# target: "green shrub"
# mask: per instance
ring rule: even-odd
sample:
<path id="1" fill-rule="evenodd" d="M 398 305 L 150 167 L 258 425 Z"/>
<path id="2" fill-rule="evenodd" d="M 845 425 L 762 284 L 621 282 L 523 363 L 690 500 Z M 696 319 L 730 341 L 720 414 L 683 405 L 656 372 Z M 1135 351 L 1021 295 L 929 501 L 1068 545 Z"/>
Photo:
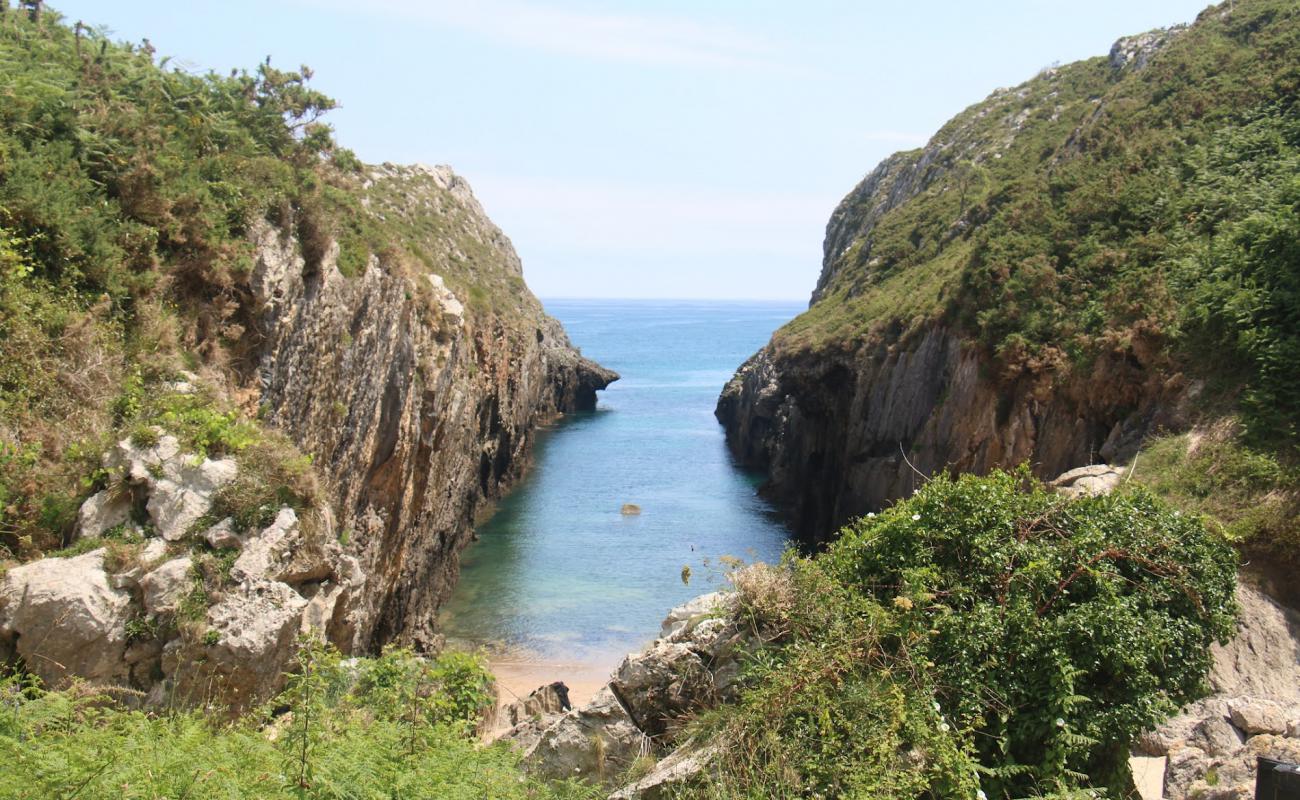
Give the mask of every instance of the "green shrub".
<path id="1" fill-rule="evenodd" d="M 1300 468 L 1271 448 L 1255 446 L 1243 435 L 1242 428 L 1229 418 L 1207 430 L 1199 430 L 1192 434 L 1163 436 L 1152 441 L 1138 456 L 1133 474 L 1135 480 L 1175 506 L 1205 515 L 1207 522 L 1218 530 L 1250 558 L 1257 558 L 1270 567 L 1283 571 L 1300 567 Z"/>
<path id="2" fill-rule="evenodd" d="M 239 460 L 239 471 L 235 479 L 216 493 L 210 514 L 215 519 L 232 518 L 237 529 L 243 531 L 259 530 L 271 524 L 282 507 L 289 507 L 297 511 L 306 533 L 311 533 L 314 520 L 310 513 L 322 500 L 310 457 L 303 455 L 284 435 L 267 430 L 263 435 L 242 451 Z"/>
<path id="3" fill-rule="evenodd" d="M 1127 748 L 1135 736 L 1204 691 L 1211 642 L 1230 636 L 1235 612 L 1236 554 L 1193 515 L 1180 514 L 1141 489 L 1105 497 L 1067 501 L 1043 488 L 1022 472 L 935 479 L 906 501 L 854 523 L 821 557 L 791 560 L 784 588 L 769 574 L 756 590 L 741 581 L 741 614 L 780 646 L 756 654 L 740 706 L 719 712 L 703 726 L 726 744 L 718 796 L 972 797 L 977 789 L 996 799 L 1125 787 Z"/>
<path id="4" fill-rule="evenodd" d="M 285 715 L 270 710 L 233 721 L 206 717 L 199 711 L 140 712 L 127 710 L 86 687 L 46 693 L 30 679 L 15 675 L 0 681 L 0 754 L 7 766 L 0 774 L 0 796 L 22 800 L 53 797 L 124 798 L 192 797 L 197 798 L 438 798 L 442 800 L 594 800 L 599 794 L 575 784 L 548 784 L 528 778 L 518 767 L 518 755 L 505 745 L 482 746 L 460 726 L 431 722 L 420 726 L 414 751 L 411 747 L 411 727 L 404 718 L 370 706 L 352 690 L 356 671 L 366 672 L 368 659 L 351 667 L 325 648 L 314 646 L 303 650 L 312 672 L 299 672 L 282 695 L 268 704 L 267 709 L 290 709 Z"/>

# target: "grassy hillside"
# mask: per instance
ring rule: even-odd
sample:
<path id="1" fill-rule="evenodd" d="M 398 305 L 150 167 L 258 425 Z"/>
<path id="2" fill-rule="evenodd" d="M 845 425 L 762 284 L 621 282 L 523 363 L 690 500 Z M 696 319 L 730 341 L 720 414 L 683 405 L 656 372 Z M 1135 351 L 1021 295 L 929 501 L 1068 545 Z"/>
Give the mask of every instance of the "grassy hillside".
<path id="1" fill-rule="evenodd" d="M 98 457 L 110 440 L 159 422 L 188 433 L 186 445 L 213 456 L 258 447 L 274 457 L 271 473 L 302 472 L 302 457 L 290 445 L 265 431 L 235 390 L 252 379 L 258 341 L 249 278 L 255 261 L 249 228 L 264 219 L 297 236 L 309 265 L 337 241 L 339 271 L 354 277 L 373 262 L 386 271 L 412 275 L 434 269 L 465 303 L 471 319 L 529 320 L 518 328 L 532 335 L 541 308 L 528 292 L 504 236 L 472 219 L 465 203 L 422 171 L 367 167 L 335 142 L 322 118 L 335 102 L 310 87 L 310 69 L 282 70 L 265 62 L 251 72 L 195 75 L 169 68 L 149 47 L 116 43 L 47 9 L 39 21 L 12 9 L 0 17 L 0 351 L 0 557 L 27 558 L 66 545 L 80 500 L 98 486 Z M 167 397 L 166 386 L 185 372 L 201 372 L 210 390 L 195 397 Z M 425 281 L 415 281 L 413 292 L 428 291 Z"/>
<path id="2" fill-rule="evenodd" d="M 1128 40 L 1128 58 L 1099 58 L 1047 69 L 1019 87 L 998 91 L 945 124 L 926 148 L 896 155 L 844 201 L 831 223 L 823 274 L 813 307 L 777 333 L 772 342 L 778 359 L 906 342 L 912 333 L 937 325 L 949 326 L 983 354 L 983 370 L 1004 388 L 1030 386 L 1042 401 L 1059 391 L 1100 398 L 1123 411 L 1165 379 L 1192 380 L 1194 436 L 1166 438 L 1138 464 L 1137 477 L 1166 496 L 1210 513 L 1214 523 L 1252 552 L 1300 553 L 1300 369 L 1300 96 L 1300 7 L 1288 0 L 1242 0 L 1208 8 L 1190 27 Z M 902 192 L 904 203 L 881 205 Z"/>
<path id="3" fill-rule="evenodd" d="M 957 326 L 984 347 L 1008 380 L 1027 372 L 1063 377 L 1085 369 L 1101 352 L 1156 350 L 1169 370 L 1183 369 L 1220 381 L 1225 391 L 1238 390 L 1250 429 L 1257 438 L 1300 441 L 1300 374 L 1292 367 L 1300 354 L 1300 8 L 1286 0 L 1245 0 L 1208 9 L 1190 29 L 1174 35 L 1142 66 L 1115 67 L 1104 57 L 1046 70 L 1018 88 L 1001 90 L 947 123 L 926 149 L 895 157 L 908 166 L 927 158 L 927 185 L 916 196 L 880 217 L 868 235 L 856 237 L 842 252 L 828 253 L 821 300 L 777 336 L 777 345 L 788 350 L 849 344 L 939 319 Z M 849 228 L 871 210 L 864 207 L 843 209 Z"/>

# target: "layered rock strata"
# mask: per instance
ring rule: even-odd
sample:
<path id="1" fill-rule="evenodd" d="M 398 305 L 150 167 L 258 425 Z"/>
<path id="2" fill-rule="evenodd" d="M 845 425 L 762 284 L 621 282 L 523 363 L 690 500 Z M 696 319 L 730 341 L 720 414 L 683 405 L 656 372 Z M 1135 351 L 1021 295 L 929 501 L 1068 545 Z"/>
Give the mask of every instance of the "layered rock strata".
<path id="1" fill-rule="evenodd" d="M 268 426 L 282 430 L 313 463 L 324 487 L 308 527 L 287 506 L 254 530 L 209 517 L 215 495 L 239 475 L 238 460 L 199 458 L 161 428 L 144 445 L 124 440 L 103 457 L 110 488 L 86 500 L 79 513 L 78 536 L 105 537 L 107 547 L 73 558 L 49 558 L 11 569 L 0 584 L 0 662 L 17 659 L 55 688 L 77 677 L 156 702 L 220 700 L 238 709 L 280 687 L 300 632 L 313 631 L 348 653 L 372 652 L 392 641 L 431 649 L 440 643 L 434 627 L 435 613 L 457 578 L 460 551 L 472 538 L 475 519 L 523 473 L 536 430 L 563 413 L 595 408 L 596 394 L 618 376 L 581 356 L 523 283 L 520 261 L 504 234 L 489 221 L 465 182 L 445 167 L 373 168 L 363 204 L 401 240 L 344 274 L 342 247 L 333 239 L 304 246 L 303 225 L 259 223 L 251 230 L 256 257 L 231 325 L 221 334 L 233 343 L 230 370 L 205 369 L 206 390 L 232 398 Z M 191 394 L 200 377 L 188 374 L 166 390 Z"/>
<path id="2" fill-rule="evenodd" d="M 824 541 L 847 521 L 912 492 L 921 480 L 943 469 L 981 473 L 1026 462 L 1044 479 L 1097 460 L 1127 461 L 1148 431 L 1184 426 L 1184 404 L 1199 388 L 1168 367 L 1159 343 L 1137 334 L 1094 359 L 1087 370 L 1065 373 L 1047 365 L 1006 367 L 963 326 L 962 311 L 950 306 L 961 278 L 935 265 L 982 223 L 981 212 L 963 199 L 988 168 L 1005 157 L 1024 158 L 1019 149 L 1050 126 L 1074 124 L 1070 141 L 1060 141 L 1060 155 L 1077 149 L 1072 140 L 1101 114 L 1102 98 L 1071 96 L 1065 69 L 1050 68 L 1020 87 L 999 90 L 951 120 L 925 147 L 887 157 L 840 202 L 826 226 L 822 267 L 801 332 L 779 331 L 770 343 L 741 366 L 718 400 L 716 415 L 725 428 L 729 446 L 742 464 L 769 472 L 764 492 L 788 512 L 797 535 L 810 544 Z M 1176 28 L 1121 39 L 1113 49 L 1109 66 L 1115 81 L 1147 68 L 1152 58 L 1185 30 Z M 917 208 L 940 208 L 946 224 L 923 235 L 921 223 L 914 223 L 910 245 L 933 255 L 929 263 L 895 268 L 899 216 Z M 858 304 L 900 271 L 918 270 L 917 286 L 895 290 L 894 303 L 875 302 L 868 317 Z M 889 306 L 912 303 L 907 311 Z M 882 244 L 882 230 L 894 236 Z"/>
<path id="3" fill-rule="evenodd" d="M 434 614 L 457 580 L 459 551 L 471 540 L 475 518 L 524 471 L 536 428 L 563 413 L 594 408 L 596 393 L 618 377 L 575 352 L 558 322 L 547 316 L 523 284 L 521 264 L 508 239 L 489 221 L 464 181 L 448 169 L 383 167 L 372 175 L 375 185 L 401 197 L 399 205 L 376 207 L 376 213 L 437 220 L 439 235 L 422 242 L 428 262 L 414 267 L 374 256 L 359 275 L 345 276 L 338 269 L 339 247 L 328 248 L 317 263 L 308 262 L 297 239 L 267 225 L 257 232 L 258 258 L 252 281 L 259 338 L 258 397 L 266 422 L 285 431 L 314 460 L 334 500 L 338 524 L 367 578 L 367 590 L 352 618 L 353 650 L 373 650 L 390 640 L 422 645 L 435 643 Z M 459 297 L 430 266 L 460 273 L 471 297 Z"/>
<path id="4" fill-rule="evenodd" d="M 725 387 L 715 412 L 739 461 L 768 471 L 765 493 L 789 512 L 795 532 L 807 542 L 823 541 L 847 521 L 911 493 L 930 476 L 944 469 L 981 473 L 1026 462 L 1044 479 L 1096 460 L 1125 461 L 1134 454 L 1147 430 L 1186 426 L 1183 402 L 1191 388 L 1179 378 L 1137 377 L 1134 365 L 1098 364 L 1098 379 L 1112 370 L 1122 371 L 1127 392 L 1097 392 L 1092 381 L 1059 387 L 1048 397 L 1032 381 L 1006 386 L 990 375 L 981 352 L 947 327 L 936 325 L 903 342 L 865 347 L 858 351 L 783 355 L 770 346 L 749 360 Z"/>

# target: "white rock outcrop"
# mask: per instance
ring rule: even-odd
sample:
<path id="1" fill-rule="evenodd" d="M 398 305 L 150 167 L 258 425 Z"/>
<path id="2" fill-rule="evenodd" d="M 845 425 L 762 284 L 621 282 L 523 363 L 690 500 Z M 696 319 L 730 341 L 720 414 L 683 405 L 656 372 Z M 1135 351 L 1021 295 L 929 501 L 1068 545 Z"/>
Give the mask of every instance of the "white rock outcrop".
<path id="1" fill-rule="evenodd" d="M 11 569 L 0 584 L 0 664 L 19 658 L 49 686 L 59 687 L 72 677 L 137 690 L 123 697 L 148 696 L 148 702 L 218 702 L 242 709 L 278 690 L 291 663 L 299 632 L 312 632 L 346 649 L 355 635 L 354 612 L 366 580 L 359 563 L 334 541 L 329 514 L 313 515 L 309 532 L 292 508 L 281 508 L 270 525 L 259 531 L 238 531 L 232 519 L 224 519 L 200 534 L 194 524 L 209 512 L 215 493 L 239 474 L 234 459 L 201 459 L 183 452 L 176 437 L 161 435 L 147 448 L 123 439 L 104 457 L 114 485 L 86 501 L 79 516 L 83 535 L 99 536 L 130 519 L 132 508 L 146 508 L 154 527 L 131 528 L 136 536 L 158 534 L 118 552 L 111 569 L 105 566 L 106 548 L 73 558 L 46 558 Z M 239 551 L 227 578 L 220 575 L 222 560 L 232 548 Z M 200 591 L 209 608 L 187 609 L 181 606 Z"/>
<path id="2" fill-rule="evenodd" d="M 615 788 L 633 762 L 645 756 L 661 759 L 645 777 L 612 795 L 618 798 L 667 798 L 701 773 L 715 752 L 707 745 L 676 741 L 682 720 L 717 703 L 735 683 L 740 657 L 753 637 L 731 617 L 735 597 L 729 593 L 712 593 L 673 609 L 661 625 L 663 636 L 641 652 L 625 658 L 607 684 L 588 705 L 557 715 L 541 707 L 527 719 L 511 718 L 517 725 L 503 736 L 524 752 L 524 763 L 529 770 L 553 778 L 579 777 Z"/>
<path id="3" fill-rule="evenodd" d="M 40 677 L 47 686 L 59 688 L 75 676 L 97 683 L 122 681 L 129 672 L 123 659 L 127 643 L 126 624 L 133 612 L 131 595 L 112 586 L 103 568 L 105 551 L 101 549 L 72 558 L 47 558 L 11 569 L 0 583 L 0 640 L 6 641 L 14 654 L 21 656 L 28 670 Z"/>
<path id="4" fill-rule="evenodd" d="M 144 612 L 151 615 L 173 614 L 186 594 L 195 586 L 192 574 L 193 563 L 190 557 L 181 557 L 167 561 L 146 573 L 139 580 L 142 596 Z"/>
<path id="5" fill-rule="evenodd" d="M 78 512 L 77 537 L 98 537 L 116 526 L 127 523 L 130 519 L 131 501 L 129 493 L 118 490 L 103 490 L 94 495 L 82 504 Z"/>
<path id="6" fill-rule="evenodd" d="M 624 774 L 636 759 L 650 751 L 650 742 L 633 722 L 629 714 L 611 690 L 606 686 L 586 706 L 570 711 L 544 731 L 540 739 L 525 755 L 525 763 L 532 772 L 554 779 L 584 778 L 597 782 L 613 781 Z"/>
<path id="7" fill-rule="evenodd" d="M 104 465 L 116 480 L 138 489 L 147 495 L 146 510 L 157 533 L 169 542 L 184 539 L 193 525 L 210 510 L 215 493 L 237 477 L 237 465 L 234 459 L 211 460 L 183 453 L 178 438 L 160 434 L 158 440 L 150 446 L 138 446 L 129 438 L 118 443 L 104 458 Z M 88 512 L 83 508 L 83 516 L 107 505 L 113 493 L 122 494 L 119 486 L 91 497 L 92 509 Z M 83 535 L 99 535 L 88 531 L 83 526 Z"/>
<path id="8" fill-rule="evenodd" d="M 1133 749 L 1139 757 L 1168 759 L 1162 782 L 1163 796 L 1169 800 L 1246 800 L 1254 795 L 1257 756 L 1295 763 L 1300 761 L 1300 671 L 1300 617 L 1245 581 L 1238 585 L 1238 601 L 1242 608 L 1236 636 L 1226 645 L 1212 645 L 1213 663 L 1208 681 L 1214 694 L 1187 707 L 1177 716 L 1141 737 Z"/>
<path id="9" fill-rule="evenodd" d="M 1070 498 L 1102 495 L 1110 492 L 1123 483 L 1126 473 L 1125 467 L 1102 464 L 1097 464 L 1074 469 L 1062 474 L 1048 484 L 1059 493 Z"/>

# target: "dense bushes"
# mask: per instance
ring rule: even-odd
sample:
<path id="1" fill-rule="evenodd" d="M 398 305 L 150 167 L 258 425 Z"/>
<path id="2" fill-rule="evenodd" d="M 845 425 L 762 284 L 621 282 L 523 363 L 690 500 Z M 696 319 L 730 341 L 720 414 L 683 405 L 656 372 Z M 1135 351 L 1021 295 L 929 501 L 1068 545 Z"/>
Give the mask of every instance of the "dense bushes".
<path id="1" fill-rule="evenodd" d="M 504 746 L 482 748 L 472 740 L 479 714 L 492 705 L 491 681 L 478 658 L 450 653 L 434 661 L 421 660 L 408 651 L 394 650 L 379 658 L 348 662 L 316 644 L 301 650 L 300 667 L 286 690 L 260 713 L 232 723 L 217 722 L 196 711 L 156 713 L 123 710 L 87 686 L 49 694 L 18 676 L 0 682 L 0 757 L 7 766 L 0 776 L 0 795 L 9 798 L 85 797 L 90 798 L 426 798 L 572 798 L 588 796 L 573 787 L 544 785 L 524 779 L 516 766 L 516 757 Z"/>
<path id="2" fill-rule="evenodd" d="M 975 797 L 1009 798 L 1124 787 L 1127 746 L 1139 731 L 1158 722 L 1202 690 L 1212 641 L 1229 636 L 1235 611 L 1235 554 L 1195 518 L 1170 509 L 1142 490 L 1068 502 L 1040 487 L 1022 473 L 934 480 L 911 499 L 850 526 L 823 556 L 790 562 L 791 599 L 775 603 L 770 581 L 740 585 L 744 607 L 778 644 L 756 656 L 743 702 L 705 722 L 728 743 L 714 794 L 723 797 Z"/>

